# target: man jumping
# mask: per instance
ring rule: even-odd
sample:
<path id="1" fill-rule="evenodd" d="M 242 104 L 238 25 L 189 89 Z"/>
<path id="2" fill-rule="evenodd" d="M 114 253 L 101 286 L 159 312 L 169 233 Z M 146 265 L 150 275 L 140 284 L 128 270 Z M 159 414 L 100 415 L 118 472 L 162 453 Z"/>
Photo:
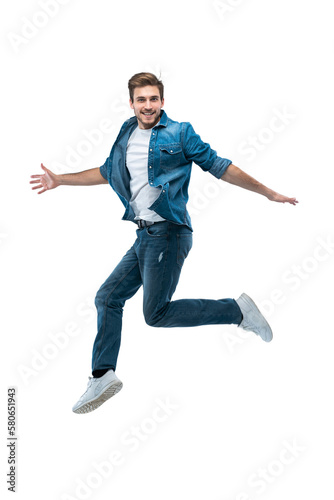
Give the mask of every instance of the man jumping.
<path id="1" fill-rule="evenodd" d="M 135 242 L 98 291 L 95 300 L 98 318 L 98 329 L 93 348 L 92 363 L 92 375 L 89 379 L 87 389 L 73 408 L 74 413 L 87 413 L 96 409 L 123 387 L 115 373 L 116 366 L 121 340 L 123 305 L 143 286 L 143 308 L 146 324 L 156 327 L 186 327 L 204 325 L 235 324 L 244 329 L 255 333 L 267 342 L 272 340 L 271 328 L 251 298 L 244 293 L 236 300 L 228 298 L 214 300 L 204 299 L 185 299 L 172 301 L 184 261 L 192 247 L 192 231 L 191 220 L 186 207 L 192 162 L 219 179 L 265 196 L 272 201 L 296 205 L 296 198 L 288 198 L 268 188 L 248 175 L 229 160 L 219 157 L 209 144 L 204 143 L 188 121 L 180 123 L 170 119 L 162 108 L 164 104 L 163 83 L 152 73 L 137 73 L 129 81 L 130 106 L 134 111 L 134 116 L 126 121 L 121 128 L 109 156 L 101 167 L 72 174 L 56 175 L 42 164 L 43 174 L 32 176 L 33 189 L 39 189 L 38 194 L 62 185 L 85 185 L 110 184 L 126 208 L 122 219 L 134 222 L 137 226 Z"/>

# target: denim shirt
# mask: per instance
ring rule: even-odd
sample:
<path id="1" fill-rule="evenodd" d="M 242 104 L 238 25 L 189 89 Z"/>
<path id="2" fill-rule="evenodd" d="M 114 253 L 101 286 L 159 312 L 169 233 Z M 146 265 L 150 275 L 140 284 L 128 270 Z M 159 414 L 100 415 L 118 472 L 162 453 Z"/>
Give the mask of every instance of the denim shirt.
<path id="1" fill-rule="evenodd" d="M 165 219 L 179 225 L 187 225 L 192 231 L 191 220 L 186 207 L 188 199 L 188 189 L 191 173 L 192 161 L 201 167 L 203 171 L 208 171 L 219 180 L 231 163 L 229 159 L 220 158 L 215 151 L 211 149 L 210 145 L 203 142 L 190 123 L 186 122 L 179 123 L 168 118 L 167 114 L 162 110 L 160 121 L 152 130 L 149 146 L 147 172 L 148 170 L 148 181 L 151 186 L 161 188 L 160 195 L 149 208 Z M 124 122 L 112 148 L 109 156 L 100 168 L 101 175 L 106 179 L 117 194 L 125 207 L 123 219 L 135 222 L 135 215 L 129 202 L 131 198 L 130 185 L 130 175 L 126 165 L 126 150 L 129 137 L 138 124 L 135 116 Z"/>

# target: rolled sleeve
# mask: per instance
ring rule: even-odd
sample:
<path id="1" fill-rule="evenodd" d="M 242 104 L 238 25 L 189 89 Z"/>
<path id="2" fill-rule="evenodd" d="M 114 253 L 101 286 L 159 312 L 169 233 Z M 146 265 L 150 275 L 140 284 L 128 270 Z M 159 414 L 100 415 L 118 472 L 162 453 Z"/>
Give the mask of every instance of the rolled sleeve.
<path id="1" fill-rule="evenodd" d="M 100 167 L 100 172 L 103 177 L 107 180 L 108 180 L 108 173 L 107 168 L 109 157 L 104 164 Z"/>
<path id="2" fill-rule="evenodd" d="M 220 179 L 227 169 L 228 167 L 232 162 L 231 160 L 223 158 L 221 158 L 217 156 L 217 157 L 213 165 L 210 169 L 209 172 L 218 179 Z"/>
<path id="3" fill-rule="evenodd" d="M 194 162 L 201 167 L 203 171 L 209 172 L 218 179 L 220 179 L 232 161 L 228 159 L 219 157 L 216 151 L 212 149 L 208 143 L 203 142 L 199 135 L 196 134 L 191 124 L 187 122 L 185 124 L 185 128 L 183 136 L 184 150 L 186 158 Z"/>

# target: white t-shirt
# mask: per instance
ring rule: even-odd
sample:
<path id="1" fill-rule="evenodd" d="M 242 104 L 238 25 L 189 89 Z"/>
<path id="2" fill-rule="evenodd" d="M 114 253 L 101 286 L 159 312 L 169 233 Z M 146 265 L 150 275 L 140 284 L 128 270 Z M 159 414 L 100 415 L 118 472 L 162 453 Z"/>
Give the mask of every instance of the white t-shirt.
<path id="1" fill-rule="evenodd" d="M 140 129 L 138 126 L 131 135 L 128 141 L 126 155 L 126 165 L 130 174 L 130 185 L 131 195 L 130 204 L 134 211 L 135 215 L 135 219 L 141 219 L 154 222 L 165 220 L 154 211 L 148 209 L 158 197 L 160 195 L 161 189 L 149 185 L 148 180 L 148 150 L 152 129 Z"/>

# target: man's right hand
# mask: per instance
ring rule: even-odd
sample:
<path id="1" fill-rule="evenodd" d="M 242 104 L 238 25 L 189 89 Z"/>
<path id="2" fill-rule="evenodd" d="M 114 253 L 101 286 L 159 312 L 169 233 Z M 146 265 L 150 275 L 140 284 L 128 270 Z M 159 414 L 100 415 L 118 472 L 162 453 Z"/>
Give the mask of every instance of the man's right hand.
<path id="1" fill-rule="evenodd" d="M 30 184 L 38 184 L 31 189 L 42 189 L 37 193 L 40 194 L 61 185 L 84 186 L 89 186 L 103 184 L 108 184 L 108 180 L 105 179 L 100 172 L 100 168 L 95 168 L 80 172 L 56 175 L 48 169 L 41 163 L 41 167 L 45 173 L 40 175 L 34 175 L 30 176 L 35 180 L 30 181 Z"/>
<path id="2" fill-rule="evenodd" d="M 53 189 L 60 185 L 59 181 L 57 179 L 57 175 L 52 172 L 48 169 L 42 164 L 41 163 L 41 168 L 43 169 L 45 173 L 44 174 L 36 175 L 31 175 L 31 178 L 35 180 L 30 181 L 30 184 L 37 184 L 36 186 L 32 187 L 33 190 L 40 189 L 41 189 L 38 193 L 38 194 L 42 194 L 44 192 L 48 190 Z"/>

